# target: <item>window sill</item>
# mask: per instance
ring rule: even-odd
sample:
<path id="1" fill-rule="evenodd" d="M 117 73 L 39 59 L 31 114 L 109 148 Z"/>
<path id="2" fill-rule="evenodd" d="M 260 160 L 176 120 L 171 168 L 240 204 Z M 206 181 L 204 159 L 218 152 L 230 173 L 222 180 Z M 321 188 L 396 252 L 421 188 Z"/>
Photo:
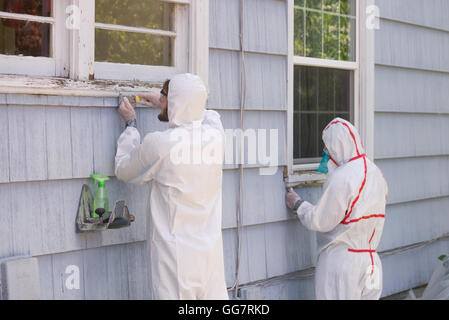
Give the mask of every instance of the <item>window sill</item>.
<path id="1" fill-rule="evenodd" d="M 54 95 L 82 96 L 101 97 L 118 97 L 120 92 L 138 92 L 147 91 L 154 87 L 162 87 L 162 82 L 123 81 L 101 80 L 75 80 L 66 78 L 50 77 L 36 77 L 12 75 L 0 75 L 0 93 L 27 94 Z"/>
<path id="2" fill-rule="evenodd" d="M 326 182 L 327 178 L 327 174 L 320 173 L 315 170 L 298 170 L 293 167 L 293 173 L 288 175 L 285 180 L 286 187 L 298 188 L 318 186 L 322 186 Z"/>

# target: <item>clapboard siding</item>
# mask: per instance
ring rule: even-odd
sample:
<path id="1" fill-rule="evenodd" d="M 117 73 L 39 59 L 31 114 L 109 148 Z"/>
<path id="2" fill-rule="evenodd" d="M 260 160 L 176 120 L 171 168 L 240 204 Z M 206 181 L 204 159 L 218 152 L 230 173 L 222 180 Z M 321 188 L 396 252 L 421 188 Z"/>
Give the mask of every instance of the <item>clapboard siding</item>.
<path id="1" fill-rule="evenodd" d="M 243 131 L 252 136 L 253 141 L 256 140 L 256 144 L 250 146 L 254 148 L 255 152 L 251 154 L 257 159 L 248 160 L 248 152 L 254 149 L 248 148 L 248 139 L 245 139 L 245 147 L 244 151 L 245 159 L 244 167 L 263 167 L 268 165 L 268 159 L 264 159 L 264 156 L 270 157 L 271 151 L 271 141 L 273 138 L 273 144 L 276 140 L 278 145 L 274 145 L 273 153 L 278 155 L 277 157 L 273 156 L 274 163 L 270 165 L 286 165 L 287 161 L 287 155 L 285 142 L 286 126 L 286 113 L 278 111 L 269 111 L 263 112 L 250 110 L 244 112 L 243 123 Z M 228 160 L 225 159 L 224 169 L 238 168 L 237 153 L 236 149 L 238 145 L 236 137 L 231 140 L 231 135 L 235 134 L 235 129 L 240 129 L 240 111 L 217 110 L 220 114 L 224 129 L 227 135 L 226 144 L 226 155 Z M 259 136 L 265 132 L 265 140 L 263 136 Z M 266 149 L 263 150 L 264 141 Z M 270 130 L 276 130 L 272 134 Z"/>
<path id="2" fill-rule="evenodd" d="M 449 84 L 449 73 L 427 71 L 410 69 L 406 69 L 384 66 L 377 66 L 375 73 L 375 91 L 376 111 L 381 112 L 427 113 L 442 113 L 449 114 Z"/>
<path id="3" fill-rule="evenodd" d="M 405 114 L 397 113 L 377 113 L 375 120 L 375 130 L 374 134 L 375 148 L 375 155 L 376 159 L 409 157 L 449 155 L 449 145 L 448 141 L 449 133 L 449 114 L 445 115 L 431 114 L 415 114 L 409 113 Z"/>
<path id="4" fill-rule="evenodd" d="M 93 171 L 93 155 L 94 143 L 92 138 L 93 136 L 93 122 L 92 122 L 94 111 L 89 108 L 82 108 L 74 107 L 70 109 L 71 144 L 72 166 L 72 178 L 79 178 L 88 177 Z"/>
<path id="5" fill-rule="evenodd" d="M 259 176 L 259 169 L 245 169 L 243 177 L 243 198 L 242 225 L 247 226 L 275 222 L 286 221 L 295 219 L 285 205 L 285 195 L 283 191 L 285 187 L 282 176 L 283 172 L 279 169 L 275 175 Z M 222 228 L 227 229 L 237 227 L 236 219 L 239 179 L 239 170 L 225 170 L 223 177 L 223 199 L 233 199 L 233 201 L 223 201 L 223 219 Z M 307 199 L 314 203 L 318 200 L 321 194 L 321 187 L 312 187 L 295 190 L 305 199 Z M 253 192 L 255 184 L 257 184 L 257 192 Z"/>
<path id="6" fill-rule="evenodd" d="M 254 53 L 245 53 L 245 61 L 246 79 L 245 84 L 246 90 L 245 109 L 282 110 L 286 110 L 286 83 L 287 71 L 286 66 L 288 57 L 275 55 Z M 237 51 L 211 49 L 210 52 L 209 72 L 210 76 L 210 97 L 208 102 L 208 106 L 215 109 L 240 109 L 241 81 L 241 53 Z"/>
<path id="7" fill-rule="evenodd" d="M 427 283 L 439 262 L 438 258 L 442 252 L 448 252 L 449 244 L 449 240 L 441 240 L 426 246 L 413 249 L 392 255 L 381 256 L 382 267 L 383 271 L 383 288 L 381 298 L 416 287 Z M 241 290 L 242 299 L 265 299 L 269 300 L 282 299 L 297 299 L 302 300 L 315 299 L 314 284 L 314 277 L 303 276 L 305 277 L 292 275 L 291 278 L 275 280 L 264 284 L 244 287 Z"/>
<path id="8" fill-rule="evenodd" d="M 241 251 L 239 275 L 239 283 L 243 284 L 254 281 L 261 280 L 286 274 L 299 270 L 303 270 L 309 268 L 315 264 L 314 256 L 315 242 L 315 237 L 314 233 L 307 230 L 296 220 L 284 221 L 244 227 L 241 230 Z M 236 263 L 237 255 L 237 228 L 232 229 L 227 229 L 223 231 L 223 237 L 225 261 L 226 279 L 228 287 L 232 286 L 235 280 Z"/>
<path id="9" fill-rule="evenodd" d="M 67 179 L 72 178 L 72 161 L 71 136 L 70 109 L 66 108 L 48 107 L 45 110 L 45 129 L 47 141 L 46 149 L 47 153 L 47 173 L 48 179 Z M 26 180 L 34 180 L 29 178 Z M 26 127 L 27 130 L 30 127 Z"/>
<path id="10" fill-rule="evenodd" d="M 430 157 L 406 158 L 382 160 L 377 160 L 376 163 L 382 171 L 388 183 L 389 188 L 388 197 L 388 203 L 391 204 L 419 200 L 447 196 L 449 195 L 449 180 L 445 178 L 449 175 L 449 156 L 442 156 L 440 157 Z"/>
<path id="11" fill-rule="evenodd" d="M 416 287 L 428 283 L 432 274 L 439 262 L 438 257 L 449 252 L 449 240 L 441 240 L 426 246 L 399 253 L 392 255 L 382 257 L 383 279 L 383 289 L 382 296 L 384 297 Z"/>
<path id="12" fill-rule="evenodd" d="M 287 31 L 287 11 L 286 0 L 246 0 L 244 3 L 244 28 L 244 50 L 248 51 L 287 55 Z"/>
<path id="13" fill-rule="evenodd" d="M 417 26 L 389 20 L 381 20 L 380 29 L 376 32 L 375 49 L 375 62 L 379 64 L 406 68 L 427 70 L 441 72 L 449 72 L 449 59 L 445 59 L 449 48 L 449 32 L 430 29 Z"/>
<path id="14" fill-rule="evenodd" d="M 285 206 L 285 185 L 283 181 L 283 166 L 287 164 L 286 154 L 287 92 L 287 2 L 276 0 L 244 1 L 244 17 L 243 48 L 245 56 L 245 92 L 244 129 L 267 129 L 278 129 L 278 169 L 273 175 L 263 176 L 257 167 L 245 165 L 243 172 L 243 188 L 240 243 L 241 249 L 238 279 L 239 284 L 262 280 L 309 268 L 314 265 L 315 234 L 305 229 L 290 213 Z M 239 36 L 239 20 L 240 14 L 239 1 L 228 1 L 225 6 L 222 0 L 211 1 L 209 80 L 210 92 L 208 107 L 219 110 L 225 129 L 240 129 L 241 82 L 242 75 Z M 238 203 L 240 172 L 235 165 L 225 165 L 223 181 L 223 238 L 227 287 L 232 287 L 236 279 L 238 252 L 238 231 L 236 219 Z M 298 191 L 313 200 L 317 200 L 321 188 L 305 188 Z"/>
<path id="15" fill-rule="evenodd" d="M 376 0 L 376 4 L 379 8 L 382 17 L 385 18 L 402 21 L 427 27 L 440 29 L 449 31 L 449 21 L 447 18 L 447 14 L 449 11 L 449 3 L 445 0 L 393 0 L 395 1 L 387 0 Z"/>
<path id="16" fill-rule="evenodd" d="M 5 257 L 13 255 L 39 255 L 91 248 L 115 244 L 146 240 L 146 207 L 148 199 L 149 187 L 140 187 L 128 185 L 113 178 L 108 184 L 107 188 L 112 207 L 116 200 L 125 199 L 129 206 L 131 213 L 136 216 L 136 221 L 128 228 L 116 230 L 110 230 L 88 234 L 75 234 L 75 224 L 82 184 L 89 184 L 92 190 L 96 190 L 91 181 L 84 179 L 59 180 L 40 182 L 25 182 L 5 184 L 0 184 L 0 197 L 2 205 L 9 209 L 2 213 L 1 218 L 4 223 L 1 227 L 1 236 L 4 241 L 0 247 L 0 257 Z"/>
<path id="17" fill-rule="evenodd" d="M 37 106 L 35 105 L 44 106 L 59 106 L 92 107 L 117 107 L 118 99 L 117 97 L 101 97 L 79 96 L 73 96 L 65 95 L 61 96 L 53 95 L 31 94 L 6 94 L 0 93 L 0 104 L 5 105 L 15 105 L 19 106 L 30 105 Z"/>
<path id="18" fill-rule="evenodd" d="M 240 31 L 239 23 L 240 19 L 240 0 L 229 0 L 225 1 L 217 0 L 210 0 L 209 19 L 209 48 L 220 48 L 232 50 L 239 50 L 240 46 L 240 39 L 239 41 Z M 210 69 L 208 73 L 212 73 Z"/>
<path id="19" fill-rule="evenodd" d="M 207 104 L 209 108 L 214 108 L 239 109 L 240 107 L 241 86 L 240 75 L 241 70 L 240 57 L 240 53 L 236 51 L 231 51 L 211 49 L 209 51 L 209 88 L 210 92 Z"/>
<path id="20" fill-rule="evenodd" d="M 244 2 L 243 35 L 244 51 L 264 53 L 287 55 L 287 8 L 285 0 L 248 0 Z M 229 0 L 225 1 L 217 0 L 212 0 L 210 3 L 209 44 L 210 48 L 217 48 L 231 50 L 240 50 L 240 0 Z"/>
<path id="21" fill-rule="evenodd" d="M 383 172 L 389 184 L 389 191 L 384 232 L 378 251 L 383 252 L 419 243 L 425 243 L 436 239 L 449 232 L 448 206 L 449 186 L 447 177 L 449 173 L 449 145 L 447 141 L 449 130 L 449 97 L 447 88 L 449 84 L 449 60 L 445 58 L 449 48 L 449 24 L 446 16 L 449 11 L 449 2 L 442 0 L 397 0 L 393 1 L 377 0 L 381 17 L 380 29 L 376 31 L 375 42 L 375 153 L 376 163 Z M 440 255 L 449 252 L 449 242 L 445 240 L 404 252 L 399 250 L 390 255 L 382 257 L 384 290 L 381 296 L 386 296 L 424 284 L 428 282 Z"/>
<path id="22" fill-rule="evenodd" d="M 26 123 L 24 112 L 24 108 L 18 108 L 14 109 L 14 112 L 8 112 L 9 127 L 9 137 L 10 147 L 9 152 L 10 162 L 10 177 L 11 181 L 24 180 L 26 179 L 27 170 L 26 155 L 25 151 L 26 145 L 26 140 L 22 138 L 26 137 L 25 128 L 24 124 Z M 36 156 L 42 156 L 41 153 Z M 22 123 L 22 126 L 19 125 Z"/>
<path id="23" fill-rule="evenodd" d="M 145 242 L 138 242 L 130 244 L 104 247 L 86 250 L 75 251 L 58 254 L 38 256 L 42 299 L 81 299 L 85 300 L 130 299 L 146 299 L 150 298 L 148 280 L 146 246 Z M 79 267 L 80 289 L 70 289 L 66 287 L 66 280 L 71 274 L 66 272 L 68 266 L 74 266 Z"/>
<path id="24" fill-rule="evenodd" d="M 285 92 L 287 91 L 285 78 L 287 78 L 287 56 L 280 56 L 261 54 L 245 54 L 245 64 L 247 77 L 246 86 L 247 93 L 245 106 L 247 109 L 286 110 L 286 99 Z"/>
<path id="25" fill-rule="evenodd" d="M 7 109 L 3 109 L 4 112 L 2 117 L 0 117 L 0 127 L 3 128 L 3 137 L 0 141 L 0 183 L 3 182 L 9 181 L 10 177 L 9 154 L 10 154 L 9 149 L 10 140 L 9 137 L 10 136 Z M 1 97 L 0 102 L 1 104 Z"/>
<path id="26" fill-rule="evenodd" d="M 9 166 L 3 168 L 4 176 L 0 182 L 16 182 L 88 178 L 92 172 L 114 176 L 114 162 L 117 140 L 125 127 L 117 112 L 116 108 L 104 107 L 72 107 L 34 106 L 30 104 L 26 106 L 0 106 L 0 112 L 6 112 L 9 125 L 9 144 L 4 147 L 9 153 L 8 162 Z M 266 152 L 258 156 L 259 145 L 256 149 L 256 163 L 246 163 L 245 167 L 263 167 L 268 165 L 261 156 L 270 156 L 270 129 L 276 130 L 277 136 L 277 150 L 278 156 L 272 165 L 277 165 L 281 166 L 287 164 L 285 138 L 286 113 L 278 111 L 268 111 L 264 114 L 253 110 L 249 110 L 245 112 L 244 125 L 244 130 L 253 129 L 257 138 L 258 130 L 262 128 L 266 133 Z M 157 110 L 137 108 L 138 124 L 142 139 L 149 132 L 168 129 L 168 125 L 157 120 Z M 240 113 L 236 110 L 218 110 L 221 115 L 224 129 L 235 129 L 240 127 Z M 235 150 L 238 141 L 234 138 L 234 160 L 224 167 L 226 169 L 238 167 Z M 249 158 L 246 151 L 245 159 Z M 9 170 L 10 174 L 6 175 Z"/>
<path id="27" fill-rule="evenodd" d="M 314 283 L 315 279 L 313 275 L 303 279 L 290 278 L 277 280 L 260 285 L 247 286 L 240 289 L 241 299 L 254 300 L 315 300 L 315 287 Z"/>
<path id="28" fill-rule="evenodd" d="M 432 199 L 396 204 L 387 206 L 385 225 L 384 230 L 378 251 L 381 252 L 413 244 L 432 240 L 437 238 L 444 234 L 449 233 L 449 221 L 448 217 L 449 197 L 443 197 Z"/>

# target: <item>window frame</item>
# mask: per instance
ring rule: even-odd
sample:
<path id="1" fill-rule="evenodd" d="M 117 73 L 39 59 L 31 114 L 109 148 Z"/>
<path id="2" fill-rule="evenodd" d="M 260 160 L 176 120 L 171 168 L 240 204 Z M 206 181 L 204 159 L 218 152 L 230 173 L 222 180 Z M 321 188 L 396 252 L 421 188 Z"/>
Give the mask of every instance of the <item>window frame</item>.
<path id="1" fill-rule="evenodd" d="M 174 75 L 188 69 L 188 61 L 186 58 L 189 52 L 188 35 L 184 26 L 189 23 L 189 10 L 190 2 L 185 0 L 181 1 L 166 1 L 162 1 L 175 4 L 173 13 L 174 17 L 174 31 L 152 30 L 152 32 L 142 32 L 144 28 L 139 28 L 120 26 L 116 26 L 98 22 L 94 22 L 94 33 L 95 29 L 112 30 L 119 30 L 135 32 L 140 32 L 148 34 L 158 34 L 170 36 L 174 39 L 172 48 L 173 52 L 173 66 L 154 66 L 122 63 L 100 62 L 94 61 L 95 78 L 107 80 L 128 80 L 153 81 L 163 78 L 169 78 Z M 89 10 L 95 10 L 95 4 L 93 0 L 89 6 Z"/>
<path id="2" fill-rule="evenodd" d="M 26 57 L 10 55 L 0 55 L 0 62 L 7 61 L 10 69 L 0 68 L 0 83 L 9 81 L 12 77 L 17 76 L 16 86 L 7 86 L 8 93 L 23 92 L 23 87 L 34 86 L 37 91 L 51 92 L 62 91 L 54 94 L 71 94 L 64 91 L 71 90 L 70 86 L 58 89 L 53 85 L 45 87 L 48 81 L 42 81 L 43 85 L 37 85 L 37 81 L 32 81 L 32 85 L 23 81 L 24 76 L 51 77 L 64 77 L 74 81 L 63 81 L 68 84 L 74 82 L 74 90 L 79 91 L 78 81 L 86 82 L 86 95 L 90 95 L 88 80 L 103 80 L 109 84 L 110 90 L 114 91 L 112 83 L 121 83 L 125 85 L 135 81 L 141 82 L 160 83 L 177 73 L 188 72 L 198 74 L 208 85 L 209 37 L 209 0 L 162 0 L 162 1 L 175 4 L 175 30 L 177 39 L 174 43 L 174 67 L 158 66 L 149 66 L 103 62 L 95 62 L 95 2 L 91 0 L 52 0 L 53 12 L 51 17 L 37 17 L 33 16 L 21 17 L 22 19 L 34 21 L 38 20 L 52 23 L 52 57 Z M 66 7 L 70 5 L 76 5 L 80 10 L 80 29 L 68 30 L 65 25 L 67 17 Z M 25 16 L 20 14 L 11 14 L 6 15 Z M 18 85 L 21 80 L 24 86 Z"/>
<path id="3" fill-rule="evenodd" d="M 67 0 L 51 0 L 52 14 L 50 17 L 36 16 L 27 14 L 23 14 L 4 12 L 0 12 L 0 18 L 8 18 L 23 21 L 30 21 L 50 24 L 51 32 L 50 42 L 51 52 L 51 57 L 45 57 L 23 56 L 0 54 L 0 74 L 11 74 L 37 76 L 54 76 L 67 77 L 69 74 L 69 58 L 67 53 L 68 43 L 68 31 L 64 28 L 65 20 L 65 9 Z"/>
<path id="4" fill-rule="evenodd" d="M 354 125 L 359 131 L 368 157 L 372 158 L 373 154 L 374 116 L 374 31 L 366 28 L 361 28 L 361 22 L 366 20 L 367 16 L 366 12 L 368 7 L 374 4 L 374 0 L 357 0 L 356 15 L 356 57 L 355 61 L 342 61 L 296 56 L 294 56 L 294 0 L 288 0 L 288 61 L 287 65 L 288 69 L 287 104 L 288 108 L 287 121 L 287 155 L 288 153 L 287 183 L 292 186 L 306 184 L 312 184 L 316 183 L 321 184 L 326 180 L 326 175 L 316 172 L 320 163 L 306 164 L 294 164 L 293 154 L 294 132 L 293 114 L 294 110 L 294 66 L 298 65 L 349 70 L 354 72 L 353 79 L 353 90 L 354 94 L 353 99 L 354 103 L 353 110 Z"/>

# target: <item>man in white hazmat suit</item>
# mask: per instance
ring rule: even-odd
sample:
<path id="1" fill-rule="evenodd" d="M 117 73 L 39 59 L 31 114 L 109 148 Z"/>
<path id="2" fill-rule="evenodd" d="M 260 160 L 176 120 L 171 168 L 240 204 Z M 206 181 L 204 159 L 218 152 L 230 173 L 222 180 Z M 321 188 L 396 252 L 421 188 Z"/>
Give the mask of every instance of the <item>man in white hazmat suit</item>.
<path id="1" fill-rule="evenodd" d="M 315 279 L 315 290 L 317 299 L 347 299 L 351 300 L 366 299 L 379 299 L 382 291 L 382 265 L 376 250 L 382 234 L 384 224 L 386 201 L 388 189 L 386 181 L 377 166 L 366 157 L 360 137 L 355 127 L 350 123 L 340 118 L 336 118 L 323 131 L 322 138 L 330 159 L 328 165 L 328 178 L 323 188 L 322 196 L 316 205 L 303 201 L 291 188 L 287 194 L 286 201 L 289 208 L 293 209 L 305 227 L 318 232 L 317 237 L 319 252 L 316 268 Z"/>
<path id="2" fill-rule="evenodd" d="M 115 161 L 115 173 L 118 179 L 135 184 L 141 185 L 152 181 L 152 186 L 147 223 L 147 239 L 151 279 L 151 291 L 154 299 L 228 299 L 224 273 L 221 224 L 222 218 L 222 170 L 224 143 L 224 132 L 218 112 L 205 109 L 207 94 L 206 88 L 200 77 L 190 74 L 181 74 L 173 77 L 167 86 L 168 92 L 161 91 L 160 103 L 161 115 L 167 107 L 169 126 L 167 131 L 147 133 L 141 144 L 139 131 L 132 125 L 136 114 L 125 98 L 119 110 L 123 118 L 130 124 L 120 136 Z M 152 103 L 157 104 L 154 94 L 141 95 Z"/>

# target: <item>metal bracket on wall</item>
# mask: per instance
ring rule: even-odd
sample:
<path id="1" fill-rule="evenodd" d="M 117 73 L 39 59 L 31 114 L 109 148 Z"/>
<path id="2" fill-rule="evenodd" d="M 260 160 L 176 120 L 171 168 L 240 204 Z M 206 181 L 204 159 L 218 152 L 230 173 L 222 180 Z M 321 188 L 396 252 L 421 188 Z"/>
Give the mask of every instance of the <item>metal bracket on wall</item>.
<path id="1" fill-rule="evenodd" d="M 76 232 L 79 233 L 95 231 L 103 231 L 109 229 L 116 229 L 130 226 L 131 222 L 135 220 L 134 216 L 129 214 L 129 211 L 127 206 L 125 200 L 120 200 L 116 202 L 112 211 L 104 213 L 100 218 L 92 218 L 93 206 L 93 196 L 87 184 L 84 184 L 82 188 L 76 221 Z"/>

